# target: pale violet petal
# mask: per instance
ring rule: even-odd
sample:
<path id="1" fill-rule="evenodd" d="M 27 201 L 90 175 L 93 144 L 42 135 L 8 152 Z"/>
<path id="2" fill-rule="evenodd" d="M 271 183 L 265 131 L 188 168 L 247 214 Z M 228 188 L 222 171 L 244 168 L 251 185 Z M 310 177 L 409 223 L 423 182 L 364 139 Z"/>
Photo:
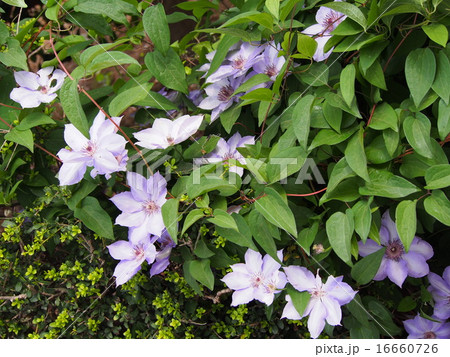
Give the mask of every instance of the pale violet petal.
<path id="1" fill-rule="evenodd" d="M 303 267 L 297 266 L 289 266 L 283 268 L 284 272 L 286 273 L 287 279 L 292 286 L 299 291 L 309 291 L 316 287 L 316 281 L 314 275 L 310 271 Z"/>
<path id="2" fill-rule="evenodd" d="M 300 316 L 298 312 L 293 305 L 291 297 L 288 295 L 287 294 L 285 298 L 287 302 L 287 303 L 284 308 L 282 313 L 282 317 L 280 318 L 285 318 L 293 320 L 301 320 L 302 317 Z"/>
<path id="3" fill-rule="evenodd" d="M 67 124 L 65 125 L 64 136 L 65 142 L 67 143 L 69 147 L 76 151 L 82 151 L 88 144 L 88 139 L 72 124 Z"/>
<path id="4" fill-rule="evenodd" d="M 377 243 L 370 238 L 366 240 L 366 244 L 361 241 L 358 242 L 359 254 L 360 256 L 364 257 L 373 253 L 381 249 L 383 247 L 382 246 L 377 244 Z"/>
<path id="5" fill-rule="evenodd" d="M 117 207 L 121 211 L 130 213 L 137 212 L 143 210 L 143 207 L 141 202 L 136 201 L 130 192 L 123 192 L 118 194 L 117 194 L 111 198 L 110 199 Z"/>
<path id="6" fill-rule="evenodd" d="M 32 72 L 24 71 L 19 71 L 14 73 L 14 77 L 19 86 L 24 87 L 28 89 L 35 90 L 37 90 L 40 86 L 38 81 L 39 77 L 38 75 Z"/>
<path id="7" fill-rule="evenodd" d="M 141 268 L 141 263 L 140 263 L 135 260 L 121 260 L 117 265 L 115 269 L 113 276 L 117 277 L 116 278 L 116 286 L 122 285 L 123 284 L 130 280 Z"/>
<path id="8" fill-rule="evenodd" d="M 231 306 L 237 306 L 241 304 L 245 304 L 253 300 L 254 298 L 254 288 L 250 287 L 245 289 L 235 291 L 232 295 L 232 301 Z"/>
<path id="9" fill-rule="evenodd" d="M 86 162 L 71 162 L 63 163 L 59 171 L 58 176 L 59 181 L 61 186 L 70 185 L 80 182 L 83 178 L 86 171 Z"/>
<path id="10" fill-rule="evenodd" d="M 327 312 L 326 319 L 329 325 L 335 326 L 336 325 L 340 325 L 340 324 L 342 317 L 342 312 L 340 306 L 340 304 L 334 299 L 327 296 L 326 296 L 322 298 L 322 302 L 326 308 Z"/>
<path id="11" fill-rule="evenodd" d="M 411 243 L 409 251 L 417 253 L 422 255 L 425 259 L 426 260 L 430 259 L 434 254 L 433 248 L 430 244 L 418 237 L 415 237 Z"/>
<path id="12" fill-rule="evenodd" d="M 327 311 L 323 303 L 316 303 L 310 313 L 307 326 L 312 338 L 317 338 L 323 330 L 325 326 L 325 319 L 327 315 Z"/>
<path id="13" fill-rule="evenodd" d="M 245 254 L 245 260 L 247 267 L 248 271 L 252 273 L 260 273 L 261 271 L 263 261 L 260 253 L 255 251 L 249 248 Z"/>
<path id="14" fill-rule="evenodd" d="M 10 96 L 11 99 L 18 103 L 23 107 L 21 108 L 33 108 L 37 107 L 41 104 L 39 92 L 27 89 L 28 88 L 21 87 L 19 88 L 15 88 L 11 91 Z"/>
<path id="15" fill-rule="evenodd" d="M 408 275 L 412 277 L 417 278 L 423 277 L 429 273 L 429 267 L 424 258 L 421 254 L 414 252 L 410 250 L 409 252 L 403 255 L 403 259 L 407 265 Z"/>
<path id="16" fill-rule="evenodd" d="M 138 212 L 130 213 L 124 212 L 117 217 L 115 221 L 116 224 L 127 227 L 133 227 L 140 226 L 145 219 L 146 218 L 146 214 L 142 211 L 136 211 Z"/>
<path id="17" fill-rule="evenodd" d="M 403 283 L 407 276 L 408 269 L 407 268 L 406 262 L 403 260 L 396 261 L 391 259 L 388 259 L 386 270 L 387 275 L 392 282 L 393 282 L 401 288 Z"/>
<path id="18" fill-rule="evenodd" d="M 251 286 L 250 277 L 248 274 L 233 271 L 233 272 L 226 274 L 221 280 L 231 289 L 235 290 L 239 290 L 247 288 Z"/>
<path id="19" fill-rule="evenodd" d="M 125 241 L 121 240 L 107 246 L 109 253 L 111 257 L 117 260 L 130 260 L 135 259 L 136 255 L 132 245 L 129 241 Z"/>

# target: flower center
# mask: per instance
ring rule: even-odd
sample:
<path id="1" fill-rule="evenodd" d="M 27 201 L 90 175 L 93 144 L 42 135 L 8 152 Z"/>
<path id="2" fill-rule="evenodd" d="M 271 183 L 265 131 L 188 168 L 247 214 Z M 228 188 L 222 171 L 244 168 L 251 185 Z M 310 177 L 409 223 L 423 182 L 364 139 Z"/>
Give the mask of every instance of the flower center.
<path id="1" fill-rule="evenodd" d="M 141 245 L 134 247 L 134 252 L 137 260 L 139 260 L 143 258 L 145 254 L 144 249 Z"/>
<path id="2" fill-rule="evenodd" d="M 404 252 L 404 248 L 402 244 L 399 239 L 396 239 L 388 244 L 386 248 L 385 256 L 389 259 L 395 260 L 396 261 L 400 260 Z"/>
<path id="3" fill-rule="evenodd" d="M 228 152 L 223 156 L 223 160 L 226 161 L 230 159 L 234 159 L 234 154 L 232 152 Z"/>
<path id="4" fill-rule="evenodd" d="M 270 283 L 266 285 L 265 284 L 266 292 L 269 293 L 274 293 L 276 291 L 276 287 L 274 283 Z"/>
<path id="5" fill-rule="evenodd" d="M 169 144 L 169 145 L 173 145 L 174 143 L 174 138 L 170 137 L 167 137 L 166 139 Z"/>
<path id="6" fill-rule="evenodd" d="M 269 64 L 271 65 L 266 66 L 265 73 L 267 75 L 270 77 L 276 76 L 278 73 L 278 71 L 275 65 L 273 64 Z"/>
<path id="7" fill-rule="evenodd" d="M 236 58 L 233 63 L 233 68 L 238 69 L 242 69 L 246 62 L 246 60 L 240 56 Z"/>
<path id="8" fill-rule="evenodd" d="M 261 285 L 262 285 L 264 280 L 262 276 L 261 276 L 260 273 L 256 274 L 252 277 L 251 282 L 252 287 L 257 288 Z"/>
<path id="9" fill-rule="evenodd" d="M 234 91 L 230 84 L 226 86 L 223 86 L 220 90 L 218 94 L 218 99 L 223 102 L 228 102 L 230 99 Z"/>
<path id="10" fill-rule="evenodd" d="M 338 14 L 331 12 L 325 18 L 322 24 L 324 28 L 324 29 L 323 33 L 328 34 L 335 29 L 341 16 L 338 15 Z"/>
<path id="11" fill-rule="evenodd" d="M 43 94 L 47 94 L 49 89 L 47 86 L 41 86 L 38 90 Z"/>
<path id="12" fill-rule="evenodd" d="M 324 291 L 321 287 L 313 289 L 310 293 L 312 298 L 320 299 L 328 294 Z"/>
<path id="13" fill-rule="evenodd" d="M 436 339 L 436 334 L 434 332 L 430 331 L 426 332 L 425 332 L 423 336 L 424 339 Z"/>
<path id="14" fill-rule="evenodd" d="M 159 211 L 160 208 L 155 202 L 150 200 L 151 201 L 148 201 L 144 202 L 143 207 L 144 211 L 147 215 L 151 215 Z"/>
<path id="15" fill-rule="evenodd" d="M 96 146 L 94 142 L 89 141 L 84 149 L 84 151 L 85 155 L 89 156 L 93 156 L 94 155 L 96 150 Z"/>

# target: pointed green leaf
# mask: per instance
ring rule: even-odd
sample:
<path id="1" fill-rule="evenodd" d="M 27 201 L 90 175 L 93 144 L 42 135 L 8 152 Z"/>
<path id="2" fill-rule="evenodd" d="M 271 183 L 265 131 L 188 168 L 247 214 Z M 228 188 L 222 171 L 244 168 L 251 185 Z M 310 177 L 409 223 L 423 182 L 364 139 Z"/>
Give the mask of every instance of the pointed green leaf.
<path id="1" fill-rule="evenodd" d="M 433 52 L 428 48 L 420 48 L 411 52 L 407 57 L 405 65 L 405 73 L 407 84 L 416 107 L 419 107 L 422 100 L 432 86 L 435 77 L 436 69 L 436 61 Z"/>
<path id="2" fill-rule="evenodd" d="M 95 197 L 88 196 L 83 199 L 78 207 L 75 207 L 74 214 L 75 217 L 81 220 L 84 225 L 96 233 L 101 237 L 109 239 L 114 239 L 113 229 L 111 217 L 109 215 L 100 205 L 98 200 Z"/>
<path id="3" fill-rule="evenodd" d="M 262 197 L 255 202 L 255 206 L 258 211 L 271 223 L 283 229 L 296 237 L 297 235 L 297 230 L 294 216 L 292 212 L 288 206 L 279 193 L 272 188 L 266 186 L 265 193 L 266 195 Z"/>
<path id="4" fill-rule="evenodd" d="M 309 133 L 310 129 L 310 123 L 311 109 L 315 98 L 311 95 L 307 95 L 299 100 L 295 106 L 293 113 L 292 120 L 292 124 L 294 128 L 294 131 L 301 147 L 306 150 L 307 146 Z"/>
<path id="5" fill-rule="evenodd" d="M 437 69 L 435 79 L 432 85 L 432 89 L 446 102 L 444 103 L 450 104 L 450 87 L 448 84 L 448 78 L 450 78 L 450 61 L 444 51 L 439 51 L 437 55 Z"/>
<path id="6" fill-rule="evenodd" d="M 386 197 L 391 198 L 399 198 L 404 197 L 416 192 L 420 191 L 420 189 L 402 177 L 394 175 L 390 172 L 382 170 L 370 169 L 369 172 L 370 182 L 366 182 L 365 185 L 359 188 L 359 192 L 361 195 Z"/>
<path id="7" fill-rule="evenodd" d="M 371 281 L 378 271 L 383 257 L 385 253 L 385 247 L 384 247 L 365 257 L 356 263 L 351 270 L 351 274 L 352 278 L 360 284 L 366 284 Z"/>
<path id="8" fill-rule="evenodd" d="M 438 23 L 434 23 L 436 24 L 433 24 L 422 26 L 423 31 L 424 31 L 431 40 L 435 42 L 444 47 L 446 47 L 448 40 L 449 36 L 448 31 L 445 25 Z"/>
<path id="9" fill-rule="evenodd" d="M 186 217 L 184 223 L 181 233 L 182 236 L 190 226 L 200 219 L 204 217 L 204 214 L 202 209 L 195 209 L 191 211 L 190 211 Z"/>
<path id="10" fill-rule="evenodd" d="M 300 316 L 303 316 L 303 314 L 311 298 L 311 294 L 307 291 L 305 291 L 301 292 L 297 290 L 290 285 L 288 285 L 287 290 L 288 295 L 290 296 L 293 304 Z"/>
<path id="11" fill-rule="evenodd" d="M 407 139 L 409 143 L 418 154 L 428 158 L 433 158 L 433 151 L 430 140 L 430 131 L 431 125 L 429 121 L 426 117 L 423 120 L 421 116 L 416 118 L 409 116 L 403 121 L 403 129 Z"/>
<path id="12" fill-rule="evenodd" d="M 34 150 L 34 142 L 33 135 L 30 129 L 22 130 L 21 130 L 16 127 L 16 128 L 11 129 L 5 136 L 5 140 L 8 140 L 24 146 L 27 147 L 32 153 Z"/>
<path id="13" fill-rule="evenodd" d="M 371 200 L 367 201 L 365 200 L 361 200 L 356 203 L 352 208 L 354 215 L 354 220 L 355 230 L 358 234 L 364 243 L 365 243 L 370 231 L 371 224 L 372 218 L 370 207 Z"/>
<path id="14" fill-rule="evenodd" d="M 214 276 L 211 270 L 210 265 L 210 259 L 202 259 L 200 260 L 196 260 L 190 261 L 189 266 L 189 270 L 192 277 L 205 286 L 212 291 L 214 288 Z"/>
<path id="15" fill-rule="evenodd" d="M 353 136 L 349 141 L 345 150 L 345 157 L 347 162 L 350 167 L 358 176 L 362 177 L 365 181 L 370 181 L 367 169 L 367 162 L 366 155 L 364 149 L 364 142 L 363 144 L 364 136 L 364 131 L 361 125 L 359 132 L 358 130 Z"/>
<path id="16" fill-rule="evenodd" d="M 396 224 L 397 231 L 402 242 L 405 248 L 407 253 L 414 238 L 416 231 L 417 223 L 416 208 L 417 200 L 412 201 L 408 200 L 404 200 L 397 205 L 395 214 Z"/>
<path id="17" fill-rule="evenodd" d="M 168 233 L 175 243 L 177 243 L 178 225 L 178 221 L 179 213 L 178 215 L 179 200 L 174 198 L 175 199 L 170 199 L 165 202 L 161 208 L 161 211 L 164 223 Z"/>
<path id="18" fill-rule="evenodd" d="M 348 104 L 346 105 L 351 106 L 352 102 L 355 97 L 355 80 L 356 70 L 354 64 L 348 64 L 342 71 L 340 77 L 340 87 L 343 99 Z"/>
<path id="19" fill-rule="evenodd" d="M 442 164 L 440 165 L 435 165 L 428 168 L 425 174 L 425 179 L 427 184 L 426 189 L 437 189 L 444 188 L 450 186 L 450 164 Z"/>
<path id="20" fill-rule="evenodd" d="M 208 219 L 209 222 L 215 224 L 216 226 L 238 230 L 238 228 L 235 221 L 231 216 L 230 214 L 223 210 L 219 209 L 215 209 L 214 212 L 214 217 Z"/>
<path id="21" fill-rule="evenodd" d="M 337 1 L 329 3 L 322 5 L 322 6 L 330 8 L 334 10 L 342 13 L 346 15 L 357 23 L 366 30 L 367 25 L 367 21 L 364 15 L 360 9 L 356 6 L 350 3 L 346 2 L 335 2 Z"/>
<path id="22" fill-rule="evenodd" d="M 170 42 L 170 32 L 169 28 L 166 14 L 163 6 L 160 2 L 159 4 L 148 7 L 145 11 L 142 18 L 144 29 L 156 48 L 165 56 L 169 48 Z"/>
<path id="23" fill-rule="evenodd" d="M 351 266 L 352 265 L 351 258 L 351 241 L 354 228 L 353 220 L 347 215 L 341 212 L 336 212 L 326 221 L 326 230 L 331 246 L 336 254 L 346 263 Z"/>
<path id="24" fill-rule="evenodd" d="M 369 125 L 370 128 L 377 130 L 384 130 L 388 128 L 393 129 L 396 133 L 398 130 L 398 119 L 397 114 L 393 108 L 387 103 L 382 103 L 377 106 L 373 114 L 372 119 Z"/>
<path id="25" fill-rule="evenodd" d="M 25 117 L 16 128 L 20 130 L 25 130 L 41 125 L 56 124 L 55 121 L 48 116 L 43 113 L 39 112 L 32 112 Z"/>
<path id="26" fill-rule="evenodd" d="M 89 138 L 89 127 L 86 116 L 81 105 L 78 89 L 78 81 L 72 80 L 68 77 L 66 77 L 60 91 L 60 99 L 64 112 L 71 123 L 87 138 Z"/>
<path id="27" fill-rule="evenodd" d="M 258 244 L 262 247 L 264 251 L 268 254 L 274 259 L 280 263 L 279 259 L 277 255 L 277 248 L 274 239 L 270 233 L 269 224 L 261 214 L 257 210 L 252 210 L 248 217 L 248 223 L 251 230 L 254 238 Z"/>
<path id="28" fill-rule="evenodd" d="M 450 226 L 450 202 L 444 192 L 440 190 L 433 190 L 431 196 L 426 197 L 424 201 L 424 205 L 426 212 L 435 218 L 439 221 L 448 226 Z"/>

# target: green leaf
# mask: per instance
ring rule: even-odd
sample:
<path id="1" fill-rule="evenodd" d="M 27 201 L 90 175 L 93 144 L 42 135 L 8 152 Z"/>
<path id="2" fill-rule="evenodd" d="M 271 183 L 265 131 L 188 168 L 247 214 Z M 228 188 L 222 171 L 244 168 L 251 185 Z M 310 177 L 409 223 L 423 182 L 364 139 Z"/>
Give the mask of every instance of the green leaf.
<path id="1" fill-rule="evenodd" d="M 399 203 L 396 208 L 395 214 L 396 224 L 397 231 L 402 242 L 405 248 L 407 253 L 414 238 L 416 232 L 417 224 L 416 208 L 417 200 L 412 201 L 408 200 L 404 200 Z"/>
<path id="2" fill-rule="evenodd" d="M 345 179 L 350 177 L 354 177 L 355 175 L 354 171 L 351 169 L 347 162 L 345 157 L 343 157 L 333 168 L 333 169 L 330 175 L 328 184 L 327 188 L 327 192 L 332 192 L 337 186 L 337 185 Z"/>
<path id="3" fill-rule="evenodd" d="M 322 6 L 330 8 L 334 10 L 342 13 L 346 15 L 357 23 L 366 30 L 367 25 L 367 21 L 364 15 L 360 9 L 354 5 L 346 2 L 332 2 L 322 5 Z"/>
<path id="4" fill-rule="evenodd" d="M 241 215 L 237 214 L 233 214 L 232 217 L 235 221 L 237 225 L 238 229 L 232 229 L 216 226 L 216 230 L 219 235 L 225 238 L 229 241 L 239 246 L 243 247 L 247 247 L 257 251 L 258 250 L 252 239 L 252 235 L 251 230 L 245 220 Z"/>
<path id="5" fill-rule="evenodd" d="M 96 14 L 103 15 L 112 19 L 117 22 L 124 24 L 128 24 L 125 14 L 129 14 L 138 15 L 138 13 L 135 6 L 125 1 L 119 0 L 90 0 L 85 2 L 78 1 L 78 4 L 74 8 L 75 11 L 91 14 Z"/>
<path id="6" fill-rule="evenodd" d="M 315 98 L 311 95 L 307 95 L 299 100 L 295 106 L 292 117 L 292 124 L 298 141 L 301 147 L 306 150 L 309 136 L 310 126 L 311 109 Z"/>
<path id="7" fill-rule="evenodd" d="M 398 119 L 397 114 L 393 108 L 387 103 L 382 103 L 377 106 L 373 114 L 369 127 L 376 130 L 384 130 L 389 128 L 397 132 L 398 130 Z"/>
<path id="8" fill-rule="evenodd" d="M 356 263 L 351 270 L 351 277 L 361 285 L 369 283 L 371 281 L 378 271 L 383 257 L 385 253 L 385 247 L 384 247 L 365 257 Z"/>
<path id="9" fill-rule="evenodd" d="M 66 115 L 70 122 L 87 138 L 89 138 L 89 127 L 86 116 L 82 108 L 79 95 L 78 88 L 78 81 L 72 80 L 67 76 L 60 90 L 60 98 L 61 104 Z"/>
<path id="10" fill-rule="evenodd" d="M 270 80 L 270 79 L 266 74 L 260 73 L 262 74 L 257 74 L 253 76 L 237 88 L 233 94 L 233 96 L 237 94 L 242 92 L 246 92 L 257 85 L 271 81 Z"/>
<path id="11" fill-rule="evenodd" d="M 433 41 L 444 47 L 446 47 L 446 45 L 448 41 L 449 36 L 448 31 L 445 25 L 438 23 L 434 24 L 433 24 L 422 26 L 422 30 L 426 33 L 429 38 Z"/>
<path id="12" fill-rule="evenodd" d="M 386 90 L 387 90 L 384 74 L 383 70 L 378 59 L 377 59 L 362 76 L 371 84 L 381 89 Z"/>
<path id="13" fill-rule="evenodd" d="M 358 125 L 350 128 L 344 130 L 343 129 L 341 133 L 337 133 L 333 130 L 329 129 L 324 129 L 320 130 L 314 138 L 311 144 L 307 150 L 310 151 L 317 147 L 324 145 L 334 145 L 342 142 L 348 139 L 353 133 L 359 129 Z"/>
<path id="14" fill-rule="evenodd" d="M 5 66 L 10 67 L 16 67 L 26 71 L 28 70 L 27 57 L 24 51 L 20 46 L 20 42 L 15 39 L 11 38 L 6 38 L 7 48 L 0 53 L 0 62 L 4 64 Z"/>
<path id="15" fill-rule="evenodd" d="M 345 150 L 345 154 L 346 160 L 351 169 L 359 176 L 363 178 L 366 181 L 370 181 L 367 169 L 367 162 L 366 155 L 364 149 L 364 142 L 363 144 L 364 136 L 364 130 L 361 126 L 359 131 L 353 135 L 353 136 L 349 141 Z"/>
<path id="16" fill-rule="evenodd" d="M 433 158 L 433 150 L 431 145 L 430 132 L 431 124 L 427 118 L 423 116 L 417 117 L 408 116 L 403 123 L 403 129 L 407 139 L 409 143 L 418 154 L 428 158 Z"/>
<path id="17" fill-rule="evenodd" d="M 340 86 L 342 97 L 349 107 L 350 106 L 355 97 L 355 80 L 356 70 L 354 64 L 348 64 L 342 71 L 340 77 Z"/>
<path id="18" fill-rule="evenodd" d="M 285 149 L 278 152 L 274 155 L 271 153 L 269 162 L 266 165 L 266 171 L 270 184 L 276 182 L 283 180 L 294 173 L 299 171 L 303 166 L 305 162 L 308 155 L 304 149 L 300 147 L 292 147 Z"/>
<path id="19" fill-rule="evenodd" d="M 75 217 L 81 220 L 84 225 L 96 233 L 101 237 L 109 239 L 114 239 L 113 228 L 111 218 L 105 210 L 101 207 L 99 202 L 96 198 L 88 196 L 83 199 L 79 207 L 75 207 L 74 214 Z"/>
<path id="20" fill-rule="evenodd" d="M 50 124 L 56 124 L 55 121 L 48 116 L 43 113 L 39 112 L 32 112 L 25 117 L 16 128 L 20 130 L 26 130 L 36 126 Z"/>
<path id="21" fill-rule="evenodd" d="M 371 224 L 372 220 L 371 210 L 370 209 L 370 205 L 372 200 L 359 200 L 352 208 L 354 216 L 354 224 L 356 233 L 358 234 L 364 243 L 365 243 L 370 231 Z"/>
<path id="22" fill-rule="evenodd" d="M 230 133 L 241 112 L 242 108 L 242 107 L 236 105 L 229 108 L 221 113 L 220 114 L 220 121 L 223 127 L 227 133 Z"/>
<path id="23" fill-rule="evenodd" d="M 128 39 L 126 38 L 122 38 L 112 43 L 99 44 L 88 48 L 81 53 L 80 60 L 80 64 L 85 67 L 87 67 L 95 58 L 101 54 L 106 53 L 108 50 L 121 44 L 128 41 Z"/>
<path id="24" fill-rule="evenodd" d="M 225 211 L 221 209 L 215 209 L 214 212 L 214 217 L 208 219 L 209 222 L 215 224 L 216 226 L 238 230 L 237 224 L 230 214 Z"/>
<path id="25" fill-rule="evenodd" d="M 309 59 L 313 57 L 316 51 L 317 47 L 317 42 L 312 38 L 310 36 L 299 33 L 297 36 L 298 36 L 297 43 L 297 49 L 300 54 L 304 55 L 304 58 Z"/>
<path id="26" fill-rule="evenodd" d="M 239 14 L 233 17 L 220 26 L 221 28 L 243 23 L 255 22 L 271 30 L 272 30 L 273 26 L 273 16 L 267 13 L 262 13 L 258 11 L 248 11 Z"/>
<path id="27" fill-rule="evenodd" d="M 163 5 L 160 3 L 153 6 L 148 7 L 145 11 L 142 18 L 144 29 L 156 48 L 165 56 L 169 48 L 170 42 L 170 32 L 166 15 Z"/>
<path id="28" fill-rule="evenodd" d="M 359 64 L 361 69 L 364 74 L 367 74 L 368 69 L 371 67 L 389 43 L 387 40 L 382 42 L 376 42 L 367 46 L 365 46 L 360 50 L 360 54 L 359 58 L 360 62 Z"/>
<path id="29" fill-rule="evenodd" d="M 208 289 L 213 290 L 214 288 L 214 276 L 210 267 L 210 259 L 202 259 L 200 260 L 196 260 L 190 261 L 189 266 L 189 271 L 193 278 L 208 288 Z"/>
<path id="30" fill-rule="evenodd" d="M 439 221 L 448 226 L 450 226 L 450 202 L 444 192 L 440 190 L 433 190 L 431 196 L 426 197 L 424 201 L 424 205 L 426 212 L 435 218 Z"/>
<path id="31" fill-rule="evenodd" d="M 437 189 L 444 188 L 450 186 L 450 164 L 442 164 L 440 165 L 435 165 L 427 169 L 425 174 L 425 178 L 427 185 L 424 189 Z"/>
<path id="32" fill-rule="evenodd" d="M 305 291 L 301 292 L 297 290 L 290 285 L 288 285 L 287 288 L 287 292 L 290 297 L 295 308 L 301 317 L 303 314 L 311 298 L 311 294 L 307 291 Z"/>
<path id="33" fill-rule="evenodd" d="M 317 87 L 328 84 L 329 70 L 328 66 L 323 63 L 313 63 L 312 65 L 308 65 L 308 67 L 299 67 L 299 70 L 307 70 L 298 76 L 299 80 L 305 83 L 314 87 Z"/>
<path id="34" fill-rule="evenodd" d="M 239 41 L 239 38 L 234 37 L 229 35 L 225 35 L 218 43 L 217 49 L 215 54 L 213 60 L 211 61 L 210 68 L 205 76 L 208 77 L 218 69 L 227 55 L 230 47 Z"/>
<path id="35" fill-rule="evenodd" d="M 319 221 L 315 220 L 311 227 L 303 229 L 299 234 L 297 241 L 300 245 L 307 253 L 309 256 L 310 254 L 310 247 L 312 243 L 313 243 L 318 232 L 319 225 Z"/>
<path id="36" fill-rule="evenodd" d="M 183 276 L 189 285 L 199 296 L 203 296 L 203 293 L 201 288 L 197 282 L 191 274 L 190 270 L 190 266 L 193 261 L 191 255 L 191 260 L 185 260 L 184 264 L 183 265 Z"/>
<path id="37" fill-rule="evenodd" d="M 140 65 L 138 61 L 124 52 L 116 51 L 109 51 L 100 54 L 94 58 L 86 68 L 85 77 L 103 69 L 116 66 L 121 66 L 125 64 L 134 64 L 140 67 Z"/>
<path id="38" fill-rule="evenodd" d="M 268 221 L 276 226 L 281 228 L 296 237 L 297 235 L 297 230 L 294 216 L 292 212 L 289 208 L 287 204 L 283 199 L 279 193 L 272 188 L 266 186 L 265 193 L 266 195 L 262 197 L 255 202 L 255 207 Z"/>
<path id="39" fill-rule="evenodd" d="M 209 258 L 215 255 L 215 253 L 209 249 L 203 239 L 200 239 L 197 243 L 197 244 L 194 250 L 194 253 L 197 257 L 202 258 L 204 259 Z"/>
<path id="40" fill-rule="evenodd" d="M 366 182 L 364 186 L 359 188 L 360 195 L 377 196 L 392 198 L 399 198 L 404 197 L 416 192 L 420 191 L 420 189 L 402 177 L 394 175 L 390 172 L 383 170 L 370 169 L 369 174 L 370 182 Z"/>
<path id="41" fill-rule="evenodd" d="M 195 222 L 204 217 L 203 209 L 195 209 L 191 211 L 190 211 L 186 217 L 184 223 L 181 233 L 181 236 L 183 236 L 187 229 L 195 223 Z"/>
<path id="42" fill-rule="evenodd" d="M 67 202 L 67 206 L 73 211 L 74 211 L 80 202 L 93 191 L 97 188 L 97 184 L 93 182 L 85 180 L 82 180 L 80 184 L 79 183 L 79 188 L 75 191 Z"/>
<path id="43" fill-rule="evenodd" d="M 437 124 L 439 135 L 440 139 L 442 140 L 446 140 L 445 139 L 450 132 L 450 101 L 449 104 L 445 104 L 444 100 L 442 98 L 439 102 L 438 109 L 439 107 L 438 114 L 438 119 Z"/>
<path id="44" fill-rule="evenodd" d="M 247 100 L 260 101 L 268 101 L 268 102 L 272 101 L 273 94 L 272 90 L 271 90 L 267 88 L 258 88 L 256 89 L 251 91 L 242 96 L 241 99 Z"/>
<path id="45" fill-rule="evenodd" d="M 406 296 L 398 303 L 397 310 L 397 311 L 402 312 L 408 312 L 415 309 L 417 305 L 417 303 L 412 296 Z"/>
<path id="46" fill-rule="evenodd" d="M 157 50 L 148 53 L 145 57 L 145 64 L 154 77 L 159 80 L 162 84 L 168 88 L 176 90 L 187 94 L 188 90 L 184 67 L 176 52 L 170 47 L 165 56 Z"/>
<path id="47" fill-rule="evenodd" d="M 174 242 L 177 243 L 178 226 L 178 222 L 179 212 L 178 214 L 179 200 L 177 199 L 170 199 L 165 202 L 161 208 L 161 211 L 164 223 L 168 233 Z"/>
<path id="48" fill-rule="evenodd" d="M 33 135 L 30 129 L 23 130 L 19 130 L 17 127 L 12 129 L 5 135 L 4 139 L 7 140 L 11 141 L 24 146 L 30 150 L 32 152 L 34 152 L 34 144 Z"/>
<path id="49" fill-rule="evenodd" d="M 447 79 L 450 78 L 450 60 L 443 51 L 439 51 L 437 55 L 437 69 L 435 79 L 432 85 L 432 89 L 444 100 L 446 104 L 450 104 L 450 87 Z"/>
<path id="50" fill-rule="evenodd" d="M 252 233 L 252 235 L 258 244 L 262 247 L 264 251 L 268 254 L 274 259 L 280 263 L 279 259 L 277 255 L 277 248 L 273 237 L 270 232 L 269 224 L 263 216 L 256 210 L 252 210 L 248 217 L 248 223 Z"/>
<path id="51" fill-rule="evenodd" d="M 419 107 L 421 102 L 431 87 L 435 78 L 436 68 L 436 61 L 433 52 L 428 48 L 418 48 L 410 53 L 407 57 L 405 65 L 405 73 L 407 84 L 416 107 Z"/>
<path id="52" fill-rule="evenodd" d="M 349 217 L 348 215 L 341 212 L 336 212 L 326 221 L 326 232 L 332 248 L 335 253 L 347 264 L 351 266 L 352 265 L 351 258 L 351 241 L 354 228 L 353 218 Z"/>
<path id="53" fill-rule="evenodd" d="M 265 0 L 265 4 L 270 14 L 277 20 L 279 19 L 280 1 L 281 0 Z"/>
<path id="54" fill-rule="evenodd" d="M 4 0 L 2 1 L 12 6 L 15 6 L 24 8 L 28 7 L 24 0 Z"/>

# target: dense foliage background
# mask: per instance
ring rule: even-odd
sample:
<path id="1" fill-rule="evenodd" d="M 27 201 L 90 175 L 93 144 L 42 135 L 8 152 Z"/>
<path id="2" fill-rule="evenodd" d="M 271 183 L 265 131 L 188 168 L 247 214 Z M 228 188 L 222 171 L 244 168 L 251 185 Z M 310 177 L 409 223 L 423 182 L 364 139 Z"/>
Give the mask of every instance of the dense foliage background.
<path id="1" fill-rule="evenodd" d="M 257 301 L 230 307 L 233 292 L 221 279 L 233 270 L 232 264 L 243 263 L 248 248 L 277 260 L 277 250 L 284 253 L 279 265 L 305 267 L 315 274 L 318 268 L 323 279 L 338 275 L 358 293 L 352 301 L 342 307 L 342 325 L 325 325 L 321 338 L 351 338 L 408 337 L 403 322 L 418 316 L 443 327 L 449 324 L 433 315 L 436 297 L 424 268 L 399 284 L 390 278 L 373 280 L 387 256 L 384 249 L 361 258 L 361 245 L 369 241 L 383 242 L 382 217 L 387 211 L 397 227 L 401 255 L 422 238 L 434 252 L 424 265 L 440 277 L 448 265 L 450 213 L 450 166 L 448 162 L 450 134 L 450 50 L 448 36 L 450 2 L 446 0 L 364 0 L 346 1 L 300 0 L 160 1 L 104 0 L 34 1 L 12 0 L 0 2 L 0 127 L 1 149 L 0 192 L 1 239 L 0 250 L 0 338 L 310 338 L 307 319 L 281 319 L 287 294 L 300 314 L 309 302 L 310 293 L 302 293 L 290 282 L 269 306 Z M 129 281 L 117 287 L 113 273 L 118 262 L 111 257 L 106 246 L 128 239 L 128 227 L 114 222 L 122 210 L 109 199 L 134 187 L 126 171 L 149 178 L 159 171 L 167 181 L 167 199 L 161 209 L 163 223 L 174 242 L 170 252 L 170 265 L 161 273 L 150 277 L 147 262 Z M 70 146 L 64 134 L 69 122 L 87 139 L 95 117 L 103 111 L 109 117 L 122 117 L 117 135 L 126 139 L 127 161 L 115 172 L 89 172 L 73 184 L 61 186 L 61 165 L 67 165 L 60 150 Z M 139 145 L 134 134 L 153 127 L 156 118 L 178 118 L 184 115 L 203 115 L 203 121 L 187 137 L 163 146 Z M 60 70 L 62 81 L 36 85 L 41 94 L 58 85 L 57 98 L 31 105 L 24 95 L 14 97 L 13 90 L 23 86 L 14 75 L 21 71 L 35 72 L 51 66 Z M 258 48 L 259 62 L 267 67 L 231 68 L 241 48 Z M 230 155 L 217 155 L 217 148 L 236 134 L 252 137 L 250 145 L 228 147 Z M 318 11 L 339 14 L 322 32 L 309 33 L 306 29 L 320 21 Z"/>

